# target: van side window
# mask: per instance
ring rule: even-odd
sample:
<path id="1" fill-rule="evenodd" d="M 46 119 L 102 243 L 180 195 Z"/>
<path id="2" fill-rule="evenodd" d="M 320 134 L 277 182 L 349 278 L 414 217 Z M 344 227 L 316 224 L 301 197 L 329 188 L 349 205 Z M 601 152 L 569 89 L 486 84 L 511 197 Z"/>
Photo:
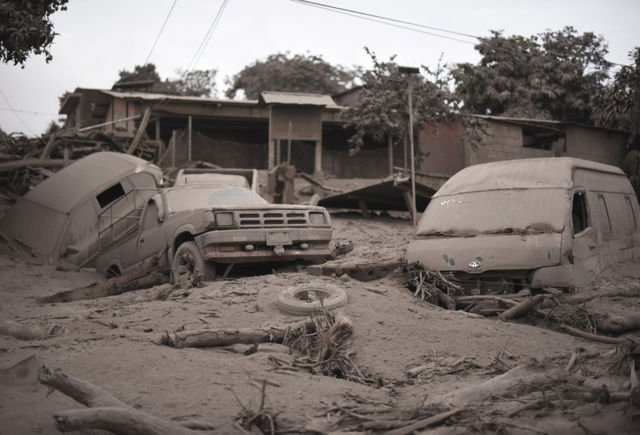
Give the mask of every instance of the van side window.
<path id="1" fill-rule="evenodd" d="M 629 212 L 632 218 L 631 223 L 632 221 L 633 225 L 632 229 L 635 230 L 637 229 L 637 218 L 635 214 L 631 200 L 629 197 L 625 197 L 625 201 L 627 205 L 628 212 Z"/>
<path id="2" fill-rule="evenodd" d="M 589 227 L 589 222 L 586 204 L 585 196 L 584 192 L 575 192 L 573 196 L 572 208 L 573 235 L 577 234 L 583 231 Z"/>
<path id="3" fill-rule="evenodd" d="M 104 208 L 115 201 L 121 197 L 125 195 L 125 192 L 122 185 L 118 183 L 98 194 L 96 198 L 101 208 Z"/>
<path id="4" fill-rule="evenodd" d="M 612 230 L 610 218 L 609 213 L 605 199 L 603 194 L 598 194 L 598 201 L 600 208 L 602 212 L 602 220 L 601 229 L 604 234 L 611 234 Z"/>

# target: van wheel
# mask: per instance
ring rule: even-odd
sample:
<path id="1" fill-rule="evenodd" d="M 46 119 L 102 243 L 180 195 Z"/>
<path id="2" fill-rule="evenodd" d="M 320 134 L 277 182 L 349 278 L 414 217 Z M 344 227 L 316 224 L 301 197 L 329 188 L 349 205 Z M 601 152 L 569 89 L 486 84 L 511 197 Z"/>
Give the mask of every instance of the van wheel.
<path id="1" fill-rule="evenodd" d="M 340 288 L 332 286 L 324 286 L 321 288 L 309 287 L 295 288 L 293 287 L 282 290 L 278 296 L 277 303 L 278 308 L 284 313 L 292 315 L 307 315 L 324 310 L 331 310 L 342 306 L 346 304 L 348 300 L 346 292 Z"/>
<path id="2" fill-rule="evenodd" d="M 211 263 L 204 261 L 196 244 L 192 241 L 188 241 L 181 244 L 178 248 L 174 256 L 172 264 L 172 273 L 174 282 L 179 284 L 186 283 L 193 283 L 199 279 L 205 281 L 211 281 L 215 279 L 215 265 Z"/>

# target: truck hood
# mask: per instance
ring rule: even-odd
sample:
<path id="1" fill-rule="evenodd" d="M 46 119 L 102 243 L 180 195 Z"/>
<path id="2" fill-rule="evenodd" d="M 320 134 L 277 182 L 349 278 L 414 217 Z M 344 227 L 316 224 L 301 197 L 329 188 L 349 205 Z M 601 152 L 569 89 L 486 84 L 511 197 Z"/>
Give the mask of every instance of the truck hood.
<path id="1" fill-rule="evenodd" d="M 452 271 L 463 271 L 469 273 L 480 273 L 493 270 L 531 270 L 547 266 L 559 265 L 561 258 L 561 246 L 562 234 L 558 232 L 539 234 L 483 234 L 472 237 L 434 237 L 414 239 L 408 246 L 406 258 L 410 264 L 417 262 L 427 270 Z"/>

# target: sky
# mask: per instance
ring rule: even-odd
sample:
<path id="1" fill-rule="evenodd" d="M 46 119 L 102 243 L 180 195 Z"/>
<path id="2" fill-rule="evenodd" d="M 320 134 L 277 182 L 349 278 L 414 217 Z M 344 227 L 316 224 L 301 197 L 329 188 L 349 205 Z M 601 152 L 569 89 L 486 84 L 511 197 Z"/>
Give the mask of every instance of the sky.
<path id="1" fill-rule="evenodd" d="M 0 63 L 0 128 L 6 132 L 21 132 L 29 136 L 42 134 L 52 120 L 59 121 L 59 96 L 78 87 L 109 89 L 118 78 L 118 71 L 144 64 L 150 53 L 149 62 L 155 64 L 162 78 L 176 78 L 178 69 L 185 70 L 194 57 L 224 0 L 177 0 L 153 51 L 152 47 L 175 0 L 70 0 L 67 9 L 51 16 L 57 36 L 52 47 L 53 61 L 46 63 L 43 56 L 31 56 L 23 67 Z M 399 65 L 436 67 L 441 59 L 443 63 L 478 62 L 479 56 L 470 37 L 421 28 L 422 32 L 436 33 L 440 36 L 404 29 L 304 5 L 291 0 L 228 0 L 217 25 L 196 65 L 196 69 L 218 69 L 217 97 L 224 98 L 225 80 L 255 61 L 279 52 L 320 55 L 328 62 L 336 65 L 371 67 L 371 62 L 363 47 L 368 47 L 383 61 L 395 55 Z M 507 35 L 517 34 L 527 36 L 572 25 L 581 33 L 591 31 L 603 36 L 609 45 L 608 61 L 629 65 L 628 53 L 640 43 L 640 0 L 446 0 L 317 0 L 322 3 L 466 34 L 487 37 L 490 30 L 501 30 Z"/>

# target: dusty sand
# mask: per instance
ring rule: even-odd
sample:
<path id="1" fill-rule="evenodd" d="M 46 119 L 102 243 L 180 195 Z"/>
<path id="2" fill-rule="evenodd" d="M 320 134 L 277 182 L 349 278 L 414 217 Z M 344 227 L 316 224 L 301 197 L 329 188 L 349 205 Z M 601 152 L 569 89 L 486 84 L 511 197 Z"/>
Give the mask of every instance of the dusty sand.
<path id="1" fill-rule="evenodd" d="M 579 359 L 572 371 L 592 381 L 628 389 L 628 378 L 608 375 L 610 345 L 594 343 L 524 323 L 505 323 L 460 312 L 448 311 L 415 299 L 406 287 L 406 277 L 401 271 L 376 281 L 364 283 L 345 277 L 325 277 L 284 269 L 258 276 L 236 277 L 194 289 L 188 297 L 164 301 L 149 301 L 153 288 L 100 299 L 60 304 L 38 304 L 34 298 L 90 283 L 100 278 L 91 270 L 64 272 L 5 254 L 0 257 L 0 320 L 11 320 L 24 324 L 63 327 L 63 334 L 43 340 L 23 341 L 0 335 L 0 369 L 35 354 L 43 364 L 98 385 L 132 406 L 167 419 L 195 419 L 213 423 L 216 434 L 239 433 L 234 421 L 242 409 L 236 396 L 248 407 L 256 407 L 259 395 L 251 380 L 266 378 L 279 385 L 267 387 L 267 406 L 276 414 L 279 425 L 293 433 L 322 433 L 330 429 L 310 430 L 309 421 L 322 425 L 331 403 L 363 402 L 412 408 L 425 399 L 495 377 L 496 356 L 511 367 L 534 358 L 551 366 L 564 367 L 575 349 L 582 349 L 591 357 Z M 351 344 L 358 367 L 381 380 L 378 388 L 300 371 L 277 371 L 268 359 L 270 353 L 260 351 L 248 356 L 221 348 L 199 349 L 174 349 L 157 343 L 164 332 L 182 329 L 260 327 L 300 320 L 281 313 L 274 303 L 281 288 L 304 285 L 321 287 L 329 285 L 342 287 L 348 293 L 349 303 L 338 311 L 352 319 L 354 330 Z M 640 433 L 639 419 L 631 420 L 627 405 L 569 404 L 564 408 L 527 410 L 506 421 L 498 406 L 489 401 L 442 429 L 457 433 L 535 433 L 534 429 L 559 433 Z M 0 386 L 0 434 L 57 433 L 52 416 L 54 412 L 83 407 L 57 391 L 51 392 L 41 384 L 16 387 Z M 356 248 L 341 261 L 383 260 L 400 257 L 412 235 L 410 221 L 380 217 L 364 220 L 354 214 L 334 216 L 335 240 L 353 240 Z M 605 278 L 602 285 L 614 288 L 640 286 L 639 265 L 628 265 Z M 589 306 L 618 313 L 639 312 L 640 300 L 625 298 L 590 301 Z M 425 364 L 431 368 L 416 378 L 407 378 L 406 369 Z"/>

